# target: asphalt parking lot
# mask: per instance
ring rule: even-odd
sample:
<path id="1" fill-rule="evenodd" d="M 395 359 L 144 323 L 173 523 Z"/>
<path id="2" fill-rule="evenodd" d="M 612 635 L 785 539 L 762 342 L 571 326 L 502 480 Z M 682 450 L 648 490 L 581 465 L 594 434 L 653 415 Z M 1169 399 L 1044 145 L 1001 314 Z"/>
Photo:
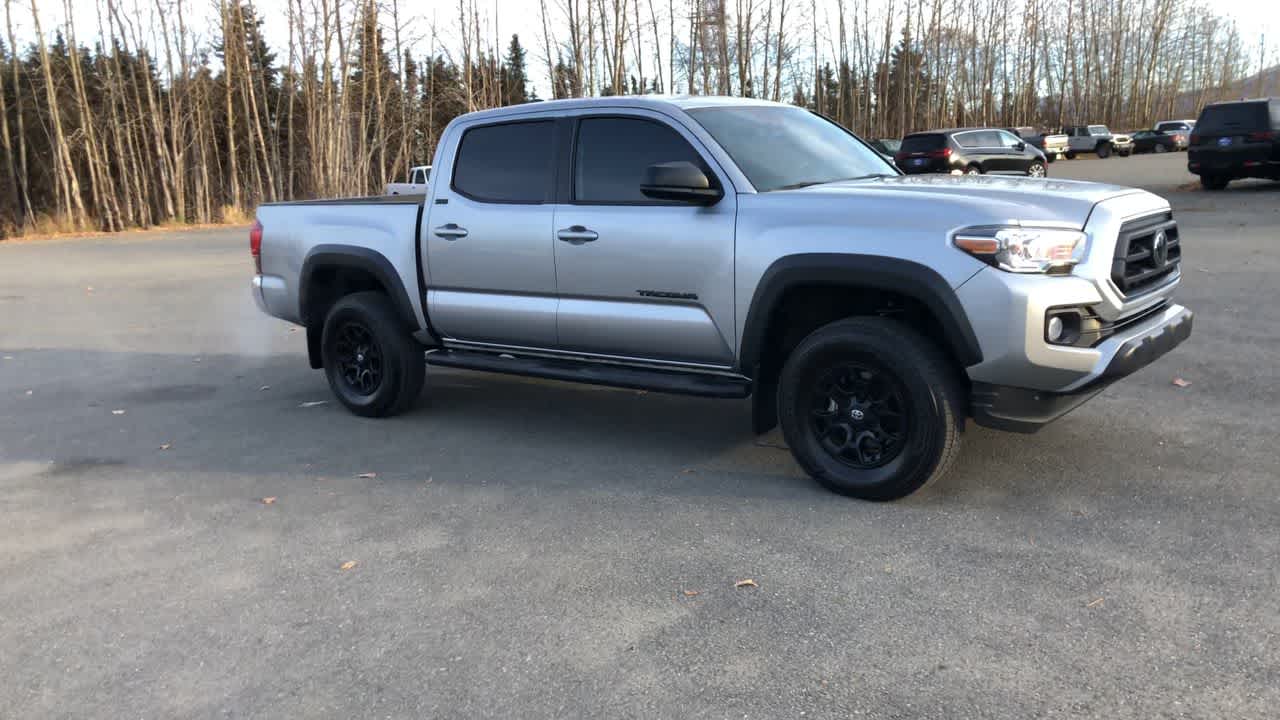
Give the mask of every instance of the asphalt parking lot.
<path id="1" fill-rule="evenodd" d="M 322 374 L 306 367 L 302 333 L 256 312 L 246 291 L 250 265 L 243 229 L 149 233 L 0 245 L 0 716 L 13 718 L 368 717 L 1049 718 L 1273 718 L 1280 702 L 1280 183 L 1245 182 L 1217 194 L 1197 189 L 1181 154 L 1054 162 L 1049 175 L 1138 185 L 1168 197 L 1181 224 L 1186 256 L 1180 300 L 1198 314 L 1189 342 L 1034 437 L 969 428 L 961 461 L 945 480 L 897 504 L 870 504 L 832 496 L 802 475 L 776 437 L 752 438 L 747 405 L 432 369 L 418 410 L 389 422 L 355 418 L 332 402 Z"/>

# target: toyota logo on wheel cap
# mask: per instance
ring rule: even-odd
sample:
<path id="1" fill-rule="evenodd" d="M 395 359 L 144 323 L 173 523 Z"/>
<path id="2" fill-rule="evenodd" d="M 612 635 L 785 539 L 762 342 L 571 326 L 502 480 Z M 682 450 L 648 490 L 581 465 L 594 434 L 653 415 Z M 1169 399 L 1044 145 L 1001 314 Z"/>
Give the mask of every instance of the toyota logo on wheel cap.
<path id="1" fill-rule="evenodd" d="M 1152 258 L 1156 267 L 1162 267 L 1167 263 L 1168 257 L 1168 239 L 1165 230 L 1160 230 L 1155 235 L 1152 242 Z"/>

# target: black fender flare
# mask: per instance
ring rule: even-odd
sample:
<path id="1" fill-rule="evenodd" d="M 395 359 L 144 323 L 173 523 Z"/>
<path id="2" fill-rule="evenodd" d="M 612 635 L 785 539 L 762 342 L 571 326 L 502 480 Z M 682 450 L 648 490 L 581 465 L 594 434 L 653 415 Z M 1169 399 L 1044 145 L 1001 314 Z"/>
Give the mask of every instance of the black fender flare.
<path id="1" fill-rule="evenodd" d="M 807 253 L 784 257 L 774 262 L 763 274 L 752 297 L 739 346 L 738 371 L 756 381 L 753 402 L 753 427 L 760 433 L 776 424 L 776 408 L 771 401 L 776 393 L 776 378 L 762 377 L 761 363 L 765 350 L 769 323 L 776 308 L 790 290 L 798 287 L 819 285 L 889 291 L 913 298 L 923 304 L 937 320 L 942 329 L 944 349 L 964 368 L 982 362 L 982 351 L 965 311 L 951 285 L 936 271 L 920 263 L 902 259 L 870 255 L 835 253 Z"/>
<path id="2" fill-rule="evenodd" d="M 299 277 L 299 309 L 302 320 L 309 327 L 324 319 L 308 317 L 309 300 L 312 295 L 312 277 L 319 268 L 340 267 L 356 269 L 369 273 L 385 288 L 403 321 L 412 332 L 422 329 L 403 283 L 391 262 L 381 253 L 365 247 L 334 244 L 323 244 L 316 246 L 308 252 L 303 262 Z"/>

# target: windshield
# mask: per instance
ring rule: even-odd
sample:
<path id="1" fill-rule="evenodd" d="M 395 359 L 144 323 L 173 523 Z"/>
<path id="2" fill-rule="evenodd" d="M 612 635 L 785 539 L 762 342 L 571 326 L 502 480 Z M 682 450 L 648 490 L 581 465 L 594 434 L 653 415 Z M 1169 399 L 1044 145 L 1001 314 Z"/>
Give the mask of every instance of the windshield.
<path id="1" fill-rule="evenodd" d="M 873 150 L 835 123 L 800 108 L 780 106 L 740 106 L 692 109 L 687 112 L 720 144 L 758 191 L 765 192 L 878 175 L 897 175 L 898 171 Z"/>

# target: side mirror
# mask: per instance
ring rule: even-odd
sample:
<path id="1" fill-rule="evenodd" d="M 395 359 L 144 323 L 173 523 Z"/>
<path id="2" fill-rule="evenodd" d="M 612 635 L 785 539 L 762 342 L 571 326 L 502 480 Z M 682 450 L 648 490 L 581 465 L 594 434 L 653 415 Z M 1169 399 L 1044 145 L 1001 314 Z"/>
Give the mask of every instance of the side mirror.
<path id="1" fill-rule="evenodd" d="M 1024 151 L 1026 147 L 1026 142 L 1020 141 L 1013 147 L 1018 151 Z"/>
<path id="2" fill-rule="evenodd" d="M 703 171 L 692 163 L 685 161 L 652 164 L 645 169 L 640 190 L 646 197 L 662 200 L 672 200 L 704 205 L 713 205 L 723 197 L 723 192 L 718 188 L 712 187 L 711 182 Z"/>

